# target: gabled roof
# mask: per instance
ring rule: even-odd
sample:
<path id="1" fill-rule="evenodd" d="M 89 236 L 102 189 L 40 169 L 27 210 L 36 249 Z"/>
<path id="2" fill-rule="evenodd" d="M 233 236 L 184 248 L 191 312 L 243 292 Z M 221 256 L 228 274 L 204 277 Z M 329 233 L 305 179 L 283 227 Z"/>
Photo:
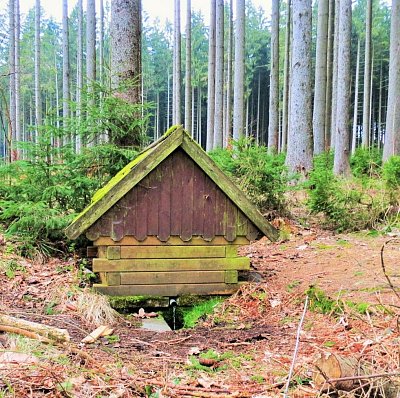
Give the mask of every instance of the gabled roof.
<path id="1" fill-rule="evenodd" d="M 277 230 L 267 222 L 255 206 L 249 201 L 245 195 L 219 168 L 216 164 L 206 153 L 190 136 L 181 126 L 173 126 L 158 140 L 149 146 L 119 172 L 102 188 L 96 192 L 90 205 L 84 209 L 66 229 L 66 235 L 73 240 L 83 233 L 92 225 L 148 174 L 173 152 L 179 147 L 202 169 L 263 234 L 273 241 L 277 240 Z"/>

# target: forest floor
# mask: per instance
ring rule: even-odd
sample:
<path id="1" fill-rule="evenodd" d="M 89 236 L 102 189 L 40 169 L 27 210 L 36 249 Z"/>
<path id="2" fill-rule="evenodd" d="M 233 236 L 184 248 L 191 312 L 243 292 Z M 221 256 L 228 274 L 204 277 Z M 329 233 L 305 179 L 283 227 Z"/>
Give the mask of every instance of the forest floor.
<path id="1" fill-rule="evenodd" d="M 289 372 L 293 369 L 288 397 L 318 397 L 322 393 L 312 382 L 313 373 L 317 372 L 314 361 L 328 351 L 342 357 L 363 358 L 369 365 L 369 373 L 383 375 L 399 372 L 399 339 L 400 295 L 395 287 L 400 285 L 400 234 L 376 235 L 361 232 L 354 234 L 335 234 L 322 230 L 290 225 L 290 237 L 286 242 L 271 243 L 265 238 L 241 250 L 250 258 L 258 280 L 243 286 L 238 293 L 228 298 L 195 328 L 159 333 L 140 329 L 136 318 L 118 317 L 115 323 L 113 336 L 85 345 L 79 342 L 96 327 L 73 306 L 78 278 L 74 258 L 64 261 L 53 259 L 43 262 L 31 261 L 16 257 L 4 239 L 0 240 L 0 312 L 32 321 L 67 329 L 72 341 L 65 345 L 47 345 L 39 341 L 0 332 L 0 397 L 209 397 L 281 397 L 284 393 Z M 375 386 L 389 382 L 398 385 L 400 376 L 370 378 Z M 307 290 L 309 294 L 307 310 L 302 318 Z M 380 396 L 372 389 L 362 396 Z M 293 360 L 298 330 L 298 353 Z M 345 396 L 357 396 L 348 392 Z"/>

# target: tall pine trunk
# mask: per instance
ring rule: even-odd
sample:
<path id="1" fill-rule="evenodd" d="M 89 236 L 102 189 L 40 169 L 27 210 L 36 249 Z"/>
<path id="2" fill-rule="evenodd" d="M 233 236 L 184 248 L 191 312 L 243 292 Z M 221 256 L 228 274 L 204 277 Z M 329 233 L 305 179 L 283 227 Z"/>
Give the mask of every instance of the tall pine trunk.
<path id="1" fill-rule="evenodd" d="M 15 0 L 15 137 L 16 141 L 22 141 L 23 137 L 21 129 L 21 88 L 20 79 L 21 75 L 20 56 L 20 4 L 19 0 Z M 19 150 L 16 157 L 19 157 Z"/>
<path id="2" fill-rule="evenodd" d="M 340 0 L 335 0 L 335 11 L 334 28 L 333 51 L 332 74 L 332 85 L 331 116 L 330 139 L 330 146 L 333 150 L 335 146 L 335 141 L 337 108 L 337 96 L 338 74 L 338 46 L 340 33 L 339 28 L 340 11 L 339 13 L 340 5 Z"/>
<path id="3" fill-rule="evenodd" d="M 191 108 L 192 104 L 192 94 L 191 90 L 192 86 L 191 77 L 191 0 L 187 0 L 186 27 L 186 56 L 185 79 L 185 128 L 189 133 L 193 135 L 192 118 L 192 112 Z"/>
<path id="4" fill-rule="evenodd" d="M 319 0 L 318 5 L 318 24 L 317 33 L 316 54 L 315 77 L 314 100 L 313 123 L 314 153 L 317 155 L 323 153 L 325 149 L 325 129 L 326 89 L 327 67 L 327 55 L 328 21 L 329 7 L 328 0 Z"/>
<path id="5" fill-rule="evenodd" d="M 358 40 L 357 52 L 356 65 L 355 88 L 354 91 L 354 102 L 353 117 L 352 140 L 351 149 L 351 153 L 354 154 L 356 149 L 357 143 L 358 118 L 358 104 L 359 82 L 359 77 L 360 55 L 360 40 Z"/>
<path id="6" fill-rule="evenodd" d="M 213 149 L 214 139 L 213 135 L 214 131 L 215 102 L 215 67 L 216 45 L 216 0 L 210 0 L 210 17 L 209 40 L 208 65 L 208 76 L 207 99 L 207 118 L 206 141 L 206 150 L 209 151 Z"/>
<path id="7" fill-rule="evenodd" d="M 215 96 L 214 119 L 213 148 L 222 147 L 223 141 L 223 104 L 224 82 L 224 0 L 216 0 L 216 42 L 215 75 Z"/>
<path id="8" fill-rule="evenodd" d="M 226 99 L 225 97 L 226 105 L 226 111 L 224 116 L 225 118 L 224 131 L 223 146 L 226 147 L 231 136 L 232 130 L 232 90 L 233 50 L 233 0 L 230 0 L 229 5 L 229 24 L 228 43 L 227 66 L 226 89 Z"/>
<path id="9" fill-rule="evenodd" d="M 289 110 L 289 102 L 290 70 L 290 60 L 291 24 L 291 0 L 287 0 L 287 5 L 286 26 L 285 39 L 285 45 L 284 68 L 283 89 L 282 112 L 282 135 L 280 147 L 280 151 L 286 151 L 287 147 L 288 126 Z"/>
<path id="10" fill-rule="evenodd" d="M 311 0 L 293 0 L 293 33 L 292 56 L 292 72 L 290 102 L 290 116 L 287 153 L 286 163 L 290 171 L 299 173 L 306 175 L 312 167 L 312 108 L 311 85 L 311 29 L 312 7 Z"/>
<path id="11" fill-rule="evenodd" d="M 14 0 L 9 0 L 9 68 L 9 73 L 10 95 L 9 116 L 10 120 L 9 125 L 9 131 L 8 135 L 9 139 L 8 146 L 8 150 L 9 160 L 15 160 L 14 144 L 16 131 L 16 95 L 15 74 L 16 70 L 15 63 L 15 4 Z"/>
<path id="12" fill-rule="evenodd" d="M 367 0 L 366 13 L 366 29 L 365 42 L 364 77 L 363 107 L 363 117 L 362 140 L 362 146 L 367 149 L 370 145 L 371 117 L 371 58 L 371 41 L 372 19 L 372 0 Z"/>
<path id="13" fill-rule="evenodd" d="M 95 4 L 95 0 L 87 0 L 86 25 L 86 78 L 87 88 L 89 99 L 89 104 L 94 104 L 94 83 L 96 79 L 96 19 Z M 116 51 L 116 47 L 110 46 L 115 51 Z"/>
<path id="14" fill-rule="evenodd" d="M 70 92 L 69 87 L 70 75 L 69 52 L 69 38 L 68 15 L 68 0 L 63 0 L 62 36 L 62 43 L 63 65 L 63 77 L 62 81 L 63 91 L 63 124 L 66 128 L 67 119 L 69 116 L 69 112 Z M 68 138 L 66 137 L 66 138 L 68 142 Z"/>
<path id="15" fill-rule="evenodd" d="M 334 174 L 346 176 L 350 174 L 349 150 L 350 142 L 349 119 L 350 111 L 351 73 L 350 57 L 351 43 L 352 5 L 351 0 L 340 0 L 339 13 L 339 26 L 338 61 L 337 92 L 337 108 L 336 123 L 335 144 L 334 167 Z"/>
<path id="16" fill-rule="evenodd" d="M 76 115 L 80 121 L 82 109 L 82 99 L 83 77 L 83 11 L 82 0 L 78 0 L 77 7 L 78 7 L 77 30 L 77 73 L 76 96 L 77 110 Z M 78 129 L 76 136 L 75 148 L 77 153 L 80 153 L 82 144 L 81 137 L 81 133 Z"/>
<path id="17" fill-rule="evenodd" d="M 274 151 L 278 151 L 279 127 L 279 0 L 272 0 L 271 29 L 271 53 L 270 76 L 269 112 L 268 144 L 268 148 Z"/>
<path id="18" fill-rule="evenodd" d="M 399 128 L 400 124 L 400 0 L 392 0 L 391 22 L 390 43 L 390 54 L 389 75 L 388 96 L 385 139 L 383 154 L 383 160 L 386 161 L 393 155 L 400 155 L 400 132 Z"/>
<path id="19" fill-rule="evenodd" d="M 245 0 L 236 0 L 236 20 L 235 45 L 234 78 L 234 93 L 233 116 L 233 138 L 236 140 L 243 136 L 244 120 L 244 86 L 245 64 L 244 60 L 245 56 Z"/>
<path id="20" fill-rule="evenodd" d="M 173 124 L 181 124 L 181 43 L 180 4 L 180 0 L 175 0 L 174 13 L 174 52 L 173 61 L 175 68 L 174 67 L 173 78 Z"/>
<path id="21" fill-rule="evenodd" d="M 36 134 L 35 141 L 37 140 L 38 134 L 38 128 L 42 123 L 42 104 L 41 99 L 40 76 L 40 26 L 41 14 L 40 0 L 36 0 L 35 7 L 35 114 Z"/>

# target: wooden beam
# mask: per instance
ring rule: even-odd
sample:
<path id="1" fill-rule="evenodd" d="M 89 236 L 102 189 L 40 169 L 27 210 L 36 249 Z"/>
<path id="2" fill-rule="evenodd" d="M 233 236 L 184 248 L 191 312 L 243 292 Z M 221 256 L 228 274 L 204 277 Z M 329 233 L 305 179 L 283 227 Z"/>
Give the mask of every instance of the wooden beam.
<path id="1" fill-rule="evenodd" d="M 175 284 L 153 285 L 130 285 L 110 286 L 106 286 L 98 284 L 94 285 L 95 290 L 101 293 L 112 296 L 121 296 L 150 295 L 163 296 L 179 296 L 184 294 L 205 295 L 230 295 L 237 291 L 241 284 L 233 285 L 234 284 L 215 283 L 211 283 L 209 284 Z"/>
<path id="2" fill-rule="evenodd" d="M 168 284 L 176 284 L 221 283 L 225 282 L 225 271 L 173 271 L 171 272 L 123 272 L 119 274 L 121 277 L 121 285 L 145 285 Z M 237 271 L 234 271 L 237 275 Z"/>
<path id="3" fill-rule="evenodd" d="M 161 242 L 157 237 L 153 236 L 149 236 L 143 241 L 139 241 L 132 236 L 124 236 L 117 244 L 122 246 L 139 246 L 151 246 L 158 245 L 169 246 L 182 245 L 180 246 L 197 245 L 213 246 L 218 245 L 230 245 L 230 244 L 242 246 L 250 243 L 248 239 L 244 236 L 237 237 L 233 242 L 229 242 L 222 236 L 217 236 L 211 241 L 205 241 L 202 237 L 196 236 L 192 237 L 191 241 L 184 242 L 180 237 L 176 236 L 171 236 L 167 242 Z M 92 243 L 96 246 L 103 246 L 101 245 L 111 246 L 117 243 L 109 237 L 101 236 L 96 240 Z"/>
<path id="4" fill-rule="evenodd" d="M 238 282 L 238 271 L 234 270 L 229 270 L 224 272 L 224 282 L 228 284 L 237 284 Z"/>
<path id="5" fill-rule="evenodd" d="M 218 258 L 196 259 L 125 259 L 117 260 L 93 259 L 93 272 L 126 272 L 131 271 L 135 272 L 140 271 L 150 272 L 163 271 L 182 271 L 207 270 L 211 271 L 224 270 L 248 270 L 250 267 L 250 259 L 246 257 L 240 257 L 236 258 Z"/>
<path id="6" fill-rule="evenodd" d="M 186 246 L 121 246 L 120 258 L 125 259 L 145 258 L 150 259 L 157 258 L 161 259 L 170 258 L 206 258 L 215 257 L 217 258 L 226 256 L 226 250 L 225 246 L 195 246 L 190 245 Z"/>
<path id="7" fill-rule="evenodd" d="M 121 259 L 121 246 L 108 246 L 107 249 L 107 258 L 111 260 Z"/>

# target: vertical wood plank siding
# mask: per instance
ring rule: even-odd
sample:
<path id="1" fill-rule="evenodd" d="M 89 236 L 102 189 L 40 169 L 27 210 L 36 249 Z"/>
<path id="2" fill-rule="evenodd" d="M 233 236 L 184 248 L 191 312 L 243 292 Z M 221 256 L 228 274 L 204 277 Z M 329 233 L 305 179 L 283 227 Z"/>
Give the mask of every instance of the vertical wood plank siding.
<path id="1" fill-rule="evenodd" d="M 224 236 L 230 243 L 238 236 L 245 236 L 249 239 L 255 239 L 257 235 L 257 229 L 237 207 L 216 185 L 182 150 L 178 149 L 168 157 L 94 224 L 87 231 L 88 238 L 94 240 L 101 236 L 109 236 L 115 241 L 120 241 L 125 235 L 134 236 L 137 240 L 142 241 L 148 236 L 157 236 L 161 242 L 167 241 L 171 235 L 180 236 L 183 241 L 189 241 L 193 236 L 201 236 L 206 240 L 211 240 L 216 236 Z"/>

